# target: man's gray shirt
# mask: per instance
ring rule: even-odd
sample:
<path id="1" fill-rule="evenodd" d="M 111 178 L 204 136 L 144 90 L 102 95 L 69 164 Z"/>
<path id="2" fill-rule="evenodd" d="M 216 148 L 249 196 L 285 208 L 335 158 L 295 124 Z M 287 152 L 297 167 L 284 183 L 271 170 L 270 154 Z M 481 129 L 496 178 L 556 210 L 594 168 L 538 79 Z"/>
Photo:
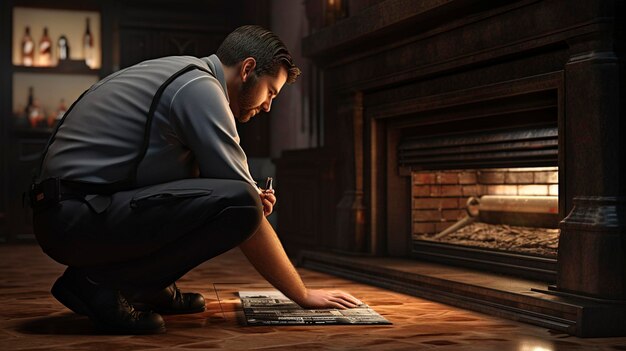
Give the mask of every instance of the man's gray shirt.
<path id="1" fill-rule="evenodd" d="M 97 183 L 112 183 L 128 179 L 134 160 L 140 152 L 149 108 L 157 89 L 172 75 L 189 64 L 193 64 L 209 70 L 214 75 L 195 69 L 183 74 L 168 85 L 159 102 L 151 125 L 148 150 L 137 170 L 137 187 L 196 177 L 243 180 L 255 184 L 249 172 L 246 156 L 240 145 L 234 117 L 230 108 L 223 69 L 216 55 L 200 59 L 186 56 L 168 57 L 146 61 L 113 74 L 92 86 L 66 117 L 48 151 L 43 163 L 42 178 L 54 177 Z"/>

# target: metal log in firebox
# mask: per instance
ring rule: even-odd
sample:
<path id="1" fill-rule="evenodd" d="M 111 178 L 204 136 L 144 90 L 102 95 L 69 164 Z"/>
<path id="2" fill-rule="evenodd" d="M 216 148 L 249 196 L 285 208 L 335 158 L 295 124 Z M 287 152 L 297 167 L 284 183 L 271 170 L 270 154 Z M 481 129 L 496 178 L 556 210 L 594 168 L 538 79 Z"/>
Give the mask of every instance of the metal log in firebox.
<path id="1" fill-rule="evenodd" d="M 480 198 L 478 221 L 493 224 L 503 224 L 529 227 L 550 228 L 558 228 L 559 217 L 558 214 L 558 198 L 555 196 L 505 196 L 485 195 Z"/>
<path id="2" fill-rule="evenodd" d="M 485 195 L 478 199 L 473 197 L 468 198 L 466 208 L 467 216 L 448 228 L 434 236 L 432 239 L 440 239 L 474 222 L 481 222 L 491 224 L 499 224 L 528 227 L 545 228 L 558 228 L 559 217 L 558 216 L 558 198 L 553 196 L 509 196 Z"/>

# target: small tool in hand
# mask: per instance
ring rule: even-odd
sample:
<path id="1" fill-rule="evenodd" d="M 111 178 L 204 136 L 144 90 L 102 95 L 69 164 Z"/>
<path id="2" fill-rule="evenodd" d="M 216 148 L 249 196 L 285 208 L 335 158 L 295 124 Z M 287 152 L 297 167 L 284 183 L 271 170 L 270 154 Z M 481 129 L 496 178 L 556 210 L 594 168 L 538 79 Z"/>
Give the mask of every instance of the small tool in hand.
<path id="1" fill-rule="evenodd" d="M 268 191 L 273 190 L 273 178 L 271 177 L 267 177 L 265 187 L 265 191 Z"/>

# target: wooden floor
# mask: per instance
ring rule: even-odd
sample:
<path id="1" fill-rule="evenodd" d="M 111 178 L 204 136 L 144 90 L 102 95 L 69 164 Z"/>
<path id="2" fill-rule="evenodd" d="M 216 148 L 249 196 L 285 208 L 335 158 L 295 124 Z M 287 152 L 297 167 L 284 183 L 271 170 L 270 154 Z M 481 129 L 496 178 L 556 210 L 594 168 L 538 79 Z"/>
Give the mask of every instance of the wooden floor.
<path id="1" fill-rule="evenodd" d="M 329 287 L 349 291 L 393 323 L 389 326 L 324 326 L 246 327 L 239 324 L 236 317 L 239 306 L 234 291 L 255 288 L 270 288 L 248 263 L 239 250 L 233 250 L 193 270 L 178 283 L 184 291 L 202 292 L 207 302 L 207 312 L 183 316 L 165 316 L 168 333 L 162 335 L 140 336 L 125 336 L 103 335 L 95 333 L 88 319 L 75 315 L 58 303 L 49 293 L 49 288 L 64 268 L 45 256 L 36 245 L 15 246 L 1 245 L 0 250 L 0 350 L 188 350 L 211 349 L 238 350 L 347 350 L 505 350 L 528 351 L 570 350 L 626 350 L 626 338 L 580 339 L 541 328 L 476 313 L 307 270 L 299 269 L 306 283 L 312 287 Z"/>

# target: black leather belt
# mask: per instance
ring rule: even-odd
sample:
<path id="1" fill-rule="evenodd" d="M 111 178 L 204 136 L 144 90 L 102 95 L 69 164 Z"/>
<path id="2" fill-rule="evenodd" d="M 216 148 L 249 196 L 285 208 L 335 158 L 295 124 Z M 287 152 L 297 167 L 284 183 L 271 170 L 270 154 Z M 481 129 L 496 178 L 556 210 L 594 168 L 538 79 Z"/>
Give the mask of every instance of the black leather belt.
<path id="1" fill-rule="evenodd" d="M 32 184 L 29 194 L 30 204 L 34 211 L 37 212 L 54 206 L 64 200 L 71 199 L 77 199 L 83 201 L 96 213 L 101 213 L 105 211 L 111 203 L 111 194 L 122 189 L 121 183 L 101 184 L 64 180 L 57 178 L 49 178 L 40 182 Z"/>

